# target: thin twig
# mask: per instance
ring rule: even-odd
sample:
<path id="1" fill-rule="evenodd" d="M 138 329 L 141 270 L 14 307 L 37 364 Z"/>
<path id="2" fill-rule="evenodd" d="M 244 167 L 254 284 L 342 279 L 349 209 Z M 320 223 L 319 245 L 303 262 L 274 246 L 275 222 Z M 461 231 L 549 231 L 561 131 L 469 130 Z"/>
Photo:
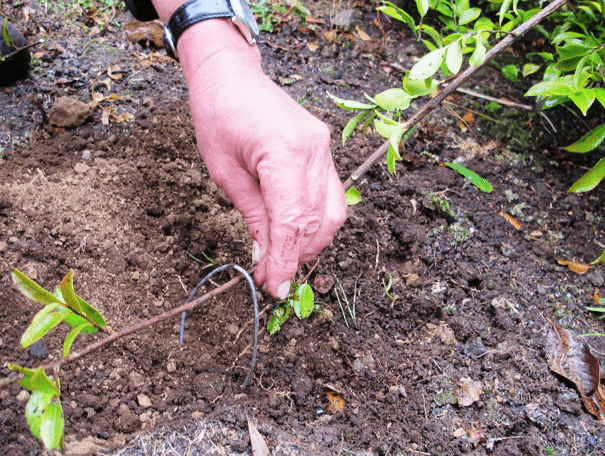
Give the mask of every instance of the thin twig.
<path id="1" fill-rule="evenodd" d="M 458 76 L 434 98 L 425 104 L 409 119 L 404 124 L 404 130 L 408 131 L 422 120 L 439 105 L 445 99 L 462 84 L 465 82 L 492 59 L 497 54 L 511 45 L 517 39 L 568 1 L 569 0 L 555 0 L 531 18 L 517 27 L 486 53 L 484 64 L 477 66 L 470 66 Z M 362 163 L 344 183 L 345 190 L 349 188 L 375 164 L 387 152 L 390 143 L 387 139 L 369 158 Z"/>

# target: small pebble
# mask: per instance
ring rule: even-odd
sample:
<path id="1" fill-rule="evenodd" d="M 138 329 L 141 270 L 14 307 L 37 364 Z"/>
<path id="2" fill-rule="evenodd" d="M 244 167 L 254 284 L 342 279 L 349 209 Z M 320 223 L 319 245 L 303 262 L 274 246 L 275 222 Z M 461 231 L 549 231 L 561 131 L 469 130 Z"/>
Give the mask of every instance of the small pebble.
<path id="1" fill-rule="evenodd" d="M 20 402 L 23 403 L 27 402 L 30 396 L 30 394 L 29 392 L 25 390 L 21 390 L 17 396 L 16 395 L 16 399 Z"/>

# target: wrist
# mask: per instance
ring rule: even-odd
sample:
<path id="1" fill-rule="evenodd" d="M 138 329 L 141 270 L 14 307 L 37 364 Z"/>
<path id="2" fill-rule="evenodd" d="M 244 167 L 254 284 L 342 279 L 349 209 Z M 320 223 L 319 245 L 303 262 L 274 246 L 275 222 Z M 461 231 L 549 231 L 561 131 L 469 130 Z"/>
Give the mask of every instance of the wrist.
<path id="1" fill-rule="evenodd" d="M 228 66 L 233 70 L 238 67 L 260 67 L 260 53 L 257 46 L 248 44 L 234 23 L 229 19 L 212 19 L 195 24 L 188 28 L 180 37 L 177 45 L 179 56 L 183 71 L 186 76 L 194 73 L 206 64 L 218 64 Z"/>

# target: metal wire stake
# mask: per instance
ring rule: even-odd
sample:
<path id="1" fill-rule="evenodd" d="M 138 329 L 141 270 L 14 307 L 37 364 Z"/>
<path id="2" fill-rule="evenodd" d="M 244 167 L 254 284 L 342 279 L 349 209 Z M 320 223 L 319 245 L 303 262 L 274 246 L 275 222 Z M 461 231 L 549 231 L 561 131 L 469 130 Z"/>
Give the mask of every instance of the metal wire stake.
<path id="1" fill-rule="evenodd" d="M 255 284 L 249 273 L 243 268 L 235 264 L 226 264 L 215 269 L 203 278 L 196 286 L 185 303 L 186 304 L 193 300 L 199 288 L 204 285 L 207 281 L 215 275 L 227 269 L 234 269 L 242 274 L 249 284 L 254 306 L 254 341 L 252 355 L 251 367 L 242 386 L 242 390 L 246 389 L 251 379 L 255 369 L 257 361 L 259 326 L 259 316 L 258 303 Z M 180 336 L 179 340 L 181 344 L 184 343 L 184 336 L 186 312 L 182 312 L 181 321 Z"/>

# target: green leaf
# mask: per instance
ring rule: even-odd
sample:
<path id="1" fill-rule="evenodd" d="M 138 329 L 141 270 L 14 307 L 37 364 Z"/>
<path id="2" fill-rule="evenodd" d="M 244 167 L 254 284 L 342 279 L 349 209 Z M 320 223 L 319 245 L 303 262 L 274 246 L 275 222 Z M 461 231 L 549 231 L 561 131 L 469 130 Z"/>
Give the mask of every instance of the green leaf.
<path id="1" fill-rule="evenodd" d="M 43 288 L 31 279 L 26 276 L 20 271 L 18 269 L 14 269 L 12 275 L 13 280 L 21 292 L 27 297 L 43 305 L 55 303 L 63 304 L 57 297 Z"/>
<path id="2" fill-rule="evenodd" d="M 470 5 L 469 4 L 469 0 L 455 0 L 455 11 L 458 17 L 460 17 L 465 11 L 469 9 Z"/>
<path id="3" fill-rule="evenodd" d="M 581 77 L 583 72 L 587 72 L 589 69 L 586 65 L 587 62 L 589 57 L 588 56 L 584 56 L 578 63 L 575 70 L 574 75 L 574 87 L 577 89 L 581 88 L 580 87 L 580 83 Z"/>
<path id="4" fill-rule="evenodd" d="M 74 342 L 78 335 L 87 327 L 93 327 L 90 323 L 86 322 L 77 327 L 72 329 L 68 334 L 65 339 L 63 347 L 63 357 L 67 358 Z"/>
<path id="5" fill-rule="evenodd" d="M 474 185 L 480 190 L 487 193 L 491 193 L 493 189 L 491 184 L 485 179 L 476 173 L 461 165 L 454 163 L 450 162 L 446 162 L 445 165 L 455 170 L 464 177 L 468 177 L 473 185 Z"/>
<path id="6" fill-rule="evenodd" d="M 398 129 L 394 130 L 389 138 L 390 143 L 390 147 L 396 152 L 398 158 L 401 159 L 400 155 L 399 154 L 399 145 L 401 141 L 401 139 L 404 133 L 404 129 L 405 128 L 401 127 Z"/>
<path id="7" fill-rule="evenodd" d="M 456 40 L 447 47 L 445 62 L 447 67 L 453 74 L 457 74 L 461 67 L 462 63 L 462 50 L 460 40 Z"/>
<path id="8" fill-rule="evenodd" d="M 393 149 L 392 145 L 389 145 L 389 147 L 387 151 L 387 168 L 390 174 L 395 175 L 396 173 L 395 163 L 402 160 L 398 152 Z"/>
<path id="9" fill-rule="evenodd" d="M 469 59 L 469 64 L 472 66 L 479 66 L 483 64 L 485 60 L 486 50 L 485 46 L 482 41 L 477 40 L 475 49 L 471 55 Z"/>
<path id="10" fill-rule="evenodd" d="M 554 58 L 552 53 L 544 52 L 534 52 L 526 54 L 529 57 L 537 56 L 547 61 L 553 61 Z"/>
<path id="11" fill-rule="evenodd" d="M 442 42 L 440 34 L 432 27 L 426 24 L 421 24 L 420 26 L 420 30 L 425 33 L 433 40 L 437 47 L 441 47 L 442 46 Z"/>
<path id="12" fill-rule="evenodd" d="M 40 430 L 41 423 L 44 412 L 55 396 L 52 394 L 46 393 L 42 391 L 33 391 L 27 403 L 25 412 L 26 414 L 26 419 L 31 432 L 36 438 L 41 439 Z"/>
<path id="13" fill-rule="evenodd" d="M 554 46 L 564 41 L 568 41 L 574 44 L 569 45 L 573 45 L 584 46 L 579 43 L 588 37 L 583 34 L 576 32 L 563 32 L 555 36 L 551 41 Z"/>
<path id="14" fill-rule="evenodd" d="M 418 11 L 421 17 L 424 17 L 428 11 L 429 7 L 429 0 L 416 0 L 416 3 Z"/>
<path id="15" fill-rule="evenodd" d="M 384 91 L 374 97 L 379 106 L 383 109 L 388 111 L 399 110 L 403 110 L 407 109 L 410 105 L 412 97 L 402 89 L 398 88 L 392 88 Z"/>
<path id="16" fill-rule="evenodd" d="M 387 123 L 379 119 L 375 119 L 374 124 L 375 128 L 379 135 L 388 140 L 393 133 L 393 132 L 400 128 L 396 125 L 387 124 Z"/>
<path id="17" fill-rule="evenodd" d="M 9 48 L 16 48 L 15 44 L 9 31 L 8 30 L 8 18 L 5 18 L 2 27 L 3 38 L 5 45 Z"/>
<path id="18" fill-rule="evenodd" d="M 58 287 L 64 300 L 68 307 L 69 307 L 78 314 L 83 314 L 81 309 L 78 301 L 78 297 L 75 292 L 73 284 L 73 271 L 70 271 L 62 280 Z"/>
<path id="19" fill-rule="evenodd" d="M 360 193 L 358 189 L 354 186 L 351 186 L 345 193 L 345 199 L 347 206 L 353 206 L 359 204 L 362 200 L 361 194 Z"/>
<path id="20" fill-rule="evenodd" d="M 605 109 L 605 88 L 595 88 L 594 91 L 596 98 Z"/>
<path id="21" fill-rule="evenodd" d="M 345 100 L 335 96 L 327 92 L 328 96 L 334 101 L 334 103 L 342 109 L 349 110 L 365 110 L 374 109 L 377 105 L 371 105 L 359 102 L 352 100 Z"/>
<path id="22" fill-rule="evenodd" d="M 272 316 L 268 324 L 267 329 L 270 335 L 272 335 L 281 329 L 281 327 L 289 317 L 291 311 L 291 307 L 289 303 L 283 303 L 275 308 Z"/>
<path id="23" fill-rule="evenodd" d="M 518 82 L 518 69 L 516 65 L 511 64 L 504 66 L 501 70 L 503 75 L 508 79 L 513 82 Z"/>
<path id="24" fill-rule="evenodd" d="M 291 305 L 294 310 L 296 315 L 300 319 L 308 318 L 312 312 L 314 308 L 314 294 L 312 288 L 306 283 L 298 287 L 295 293 L 295 299 L 291 299 Z"/>
<path id="25" fill-rule="evenodd" d="M 78 296 L 78 301 L 81 308 L 84 316 L 97 325 L 102 328 L 106 328 L 107 326 L 106 322 L 104 318 L 97 309 L 91 306 L 85 301 Z"/>
<path id="26" fill-rule="evenodd" d="M 61 304 L 49 304 L 39 311 L 34 318 L 31 323 L 22 336 L 21 341 L 21 345 L 25 348 L 39 340 L 47 333 L 61 322 L 63 321 L 66 316 L 72 313 L 72 311 Z"/>
<path id="27" fill-rule="evenodd" d="M 414 80 L 425 80 L 433 76 L 439 69 L 444 59 L 447 48 L 439 48 L 423 56 L 412 68 L 409 73 L 409 79 Z"/>
<path id="28" fill-rule="evenodd" d="M 594 265 L 603 262 L 605 262 L 605 249 L 600 256 L 591 263 L 591 265 Z M 600 302 L 605 302 L 604 298 L 602 298 Z"/>
<path id="29" fill-rule="evenodd" d="M 525 63 L 522 69 L 522 73 L 524 77 L 526 77 L 538 71 L 540 67 L 540 65 L 529 63 Z"/>
<path id="30" fill-rule="evenodd" d="M 502 25 L 502 23 L 506 14 L 509 10 L 512 2 L 512 0 L 504 0 L 502 4 L 498 14 L 499 20 L 499 24 Z"/>
<path id="31" fill-rule="evenodd" d="M 403 79 L 403 86 L 405 91 L 412 96 L 416 97 L 428 95 L 437 89 L 438 85 L 436 81 L 431 78 L 424 80 L 411 80 L 409 77 L 409 71 Z"/>
<path id="32" fill-rule="evenodd" d="M 559 79 L 551 81 L 545 81 L 534 85 L 526 92 L 525 96 L 549 96 L 553 95 L 562 96 L 567 96 L 574 92 L 573 88 L 563 80 Z"/>
<path id="33" fill-rule="evenodd" d="M 73 313 L 67 316 L 64 320 L 65 323 L 69 325 L 72 329 L 81 325 L 85 323 L 90 323 L 85 318 L 79 315 Z M 91 325 L 85 329 L 81 332 L 88 333 L 94 333 L 98 332 L 98 328 Z"/>
<path id="34" fill-rule="evenodd" d="M 570 193 L 576 193 L 589 191 L 596 187 L 605 177 L 605 158 L 601 158 L 596 165 L 575 182 L 572 186 L 568 191 Z"/>
<path id="35" fill-rule="evenodd" d="M 484 17 L 480 17 L 475 23 L 473 27 L 474 31 L 490 31 L 494 30 L 495 26 L 493 22 L 488 18 Z"/>
<path id="36" fill-rule="evenodd" d="M 450 7 L 444 1 L 440 1 L 435 8 L 436 11 L 449 18 L 453 18 L 454 14 Z"/>
<path id="37" fill-rule="evenodd" d="M 350 138 L 358 124 L 364 120 L 366 116 L 370 115 L 370 111 L 363 111 L 358 114 L 349 120 L 349 121 L 345 126 L 342 133 L 342 144 L 344 145 L 349 138 Z"/>
<path id="38" fill-rule="evenodd" d="M 384 2 L 386 5 L 378 7 L 376 9 L 393 18 L 402 22 L 406 23 L 414 32 L 416 35 L 416 27 L 415 22 L 411 15 L 406 12 L 392 3 L 388 2 Z"/>
<path id="39" fill-rule="evenodd" d="M 38 369 L 31 369 L 12 364 L 8 364 L 7 366 L 9 370 L 16 370 L 25 376 L 18 383 L 24 388 L 33 391 L 41 391 L 59 397 L 59 393 L 55 384 L 46 374 L 43 367 L 39 367 Z"/>
<path id="40" fill-rule="evenodd" d="M 479 8 L 469 8 L 462 13 L 459 19 L 459 25 L 464 25 L 469 23 L 473 21 L 479 17 L 481 13 L 481 9 Z"/>
<path id="41" fill-rule="evenodd" d="M 588 110 L 593 103 L 595 99 L 595 95 L 588 89 L 581 89 L 573 93 L 568 96 L 581 111 L 584 116 L 586 116 Z"/>
<path id="42" fill-rule="evenodd" d="M 62 450 L 63 446 L 64 420 L 63 412 L 60 400 L 55 398 L 46 408 L 41 420 L 40 429 L 41 438 L 45 446 L 49 450 L 53 449 Z"/>

